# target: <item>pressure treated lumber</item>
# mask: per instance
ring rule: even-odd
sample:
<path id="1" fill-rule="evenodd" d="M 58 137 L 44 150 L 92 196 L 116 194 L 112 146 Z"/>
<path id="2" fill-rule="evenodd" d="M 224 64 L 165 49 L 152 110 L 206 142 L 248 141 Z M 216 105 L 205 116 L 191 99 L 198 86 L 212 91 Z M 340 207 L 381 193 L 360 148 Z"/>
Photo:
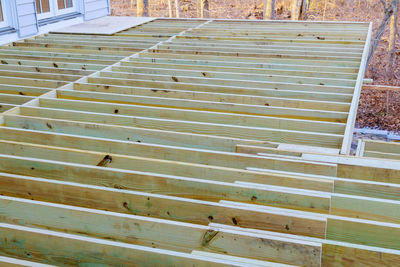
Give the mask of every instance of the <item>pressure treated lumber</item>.
<path id="1" fill-rule="evenodd" d="M 278 159 L 241 154 L 219 152 L 214 150 L 219 145 L 225 147 L 224 151 L 234 151 L 235 144 L 233 139 L 215 138 L 204 136 L 203 140 L 199 140 L 201 136 L 197 136 L 195 140 L 209 143 L 209 147 L 214 149 L 209 151 L 202 149 L 197 149 L 192 143 L 191 148 L 186 149 L 180 145 L 177 146 L 176 141 L 171 142 L 176 148 L 179 153 L 173 154 L 173 157 L 179 158 L 183 161 L 196 162 L 200 161 L 207 164 L 212 163 L 226 167 L 239 167 L 244 169 L 249 166 L 256 167 L 264 167 L 272 166 L 275 168 L 282 168 L 282 170 L 325 175 L 336 175 L 336 165 L 330 164 L 306 162 L 301 160 L 294 160 Z M 111 126 L 97 124 L 79 123 L 61 120 L 43 120 L 21 116 L 10 115 L 4 116 L 6 126 L 16 127 L 23 126 L 23 128 L 28 129 L 67 133 L 72 130 L 76 134 L 93 137 L 106 137 L 109 139 L 133 141 L 141 144 L 143 140 L 147 143 L 153 143 L 147 141 L 148 135 L 151 131 L 146 131 L 147 136 L 139 137 L 142 139 L 137 139 L 130 134 L 127 127 L 122 128 L 115 126 Z M 162 139 L 165 146 L 169 147 L 166 152 L 171 150 L 171 146 L 165 142 L 168 132 L 164 131 L 157 135 L 158 132 L 154 131 L 155 138 Z M 170 135 L 176 140 L 176 132 Z M 118 129 L 125 130 L 118 134 Z M 187 140 L 193 142 L 193 134 L 192 138 Z M 228 150 L 231 145 L 233 150 Z M 203 142 L 200 146 L 205 146 Z M 184 155 L 185 150 L 187 154 Z"/>
<path id="2" fill-rule="evenodd" d="M 55 265 L 53 265 L 44 264 L 40 263 L 26 260 L 23 260 L 15 258 L 10 257 L 0 256 L 0 265 L 3 266 L 22 267 L 36 267 L 34 266 L 41 267 L 50 267 Z"/>
<path id="3" fill-rule="evenodd" d="M 380 158 L 392 159 L 396 160 L 400 160 L 400 144 L 396 142 L 389 142 L 374 140 L 367 140 L 365 139 L 360 141 L 358 144 L 357 156 L 365 157 Z"/>
<path id="4" fill-rule="evenodd" d="M 164 174 L 158 174 L 155 169 L 152 173 L 143 171 L 146 167 L 143 160 L 115 155 L 89 154 L 75 150 L 65 151 L 63 155 L 57 154 L 60 150 L 53 149 L 47 147 L 24 145 L 20 143 L 3 143 L 1 147 L 11 155 L 29 157 L 25 160 L 14 159 L 11 163 L 4 159 L 9 165 L 1 164 L 3 171 L 28 175 L 33 172 L 22 165 L 29 165 L 32 160 L 31 156 L 36 154 L 39 159 L 55 160 L 59 162 L 36 162 L 34 169 L 36 176 L 67 181 L 74 181 L 89 184 L 108 186 L 116 188 L 127 189 L 148 192 L 157 192 L 166 195 L 178 196 L 213 201 L 222 199 L 255 203 L 274 206 L 287 207 L 302 210 L 317 211 L 323 213 L 328 212 L 330 199 L 328 195 L 293 190 L 284 192 L 285 189 L 274 188 L 259 190 L 254 187 L 246 187 L 235 184 L 204 179 Z M 122 166 L 135 166 L 142 165 L 142 169 L 138 168 L 128 168 Z M 167 164 L 168 162 L 159 161 L 152 164 Z M 80 180 L 80 177 L 95 177 L 90 179 Z M 110 163 L 100 164 L 109 158 Z M 45 172 L 52 168 L 52 175 Z M 80 157 L 79 163 L 72 159 Z M 85 166 L 74 166 L 74 164 L 85 164 Z M 110 164 L 115 160 L 118 164 Z M 64 163 L 60 163 L 64 156 Z M 100 168 L 107 167 L 107 169 Z"/>
<path id="5" fill-rule="evenodd" d="M 9 177 L 9 175 L 1 175 L 8 186 L 1 189 L 2 194 L 10 196 L 38 195 L 38 200 L 47 201 L 90 208 L 94 208 L 130 214 L 160 218 L 206 225 L 211 221 L 224 224 L 288 233 L 317 237 L 325 237 L 325 219 L 321 216 L 311 216 L 305 213 L 297 216 L 286 213 L 281 209 L 277 211 L 273 208 L 269 211 L 236 207 L 226 204 L 147 193 L 103 187 L 67 182 L 63 182 L 46 179 L 31 178 L 18 176 Z M 43 194 L 44 190 L 49 193 Z M 97 197 L 101 195 L 101 200 Z"/>
<path id="6" fill-rule="evenodd" d="M 331 180 L 325 179 L 301 177 L 297 175 L 282 175 L 278 174 L 254 172 L 238 169 L 237 166 L 225 167 L 217 167 L 218 163 L 215 159 L 219 157 L 207 161 L 196 160 L 194 156 L 194 151 L 182 149 L 176 149 L 169 147 L 152 145 L 100 138 L 93 138 L 80 136 L 29 130 L 0 127 L 0 133 L 1 139 L 7 141 L 26 142 L 38 144 L 77 149 L 82 149 L 107 154 L 107 153 L 149 158 L 155 160 L 168 160 L 169 163 L 177 165 L 190 166 L 190 168 L 183 168 L 184 173 L 179 174 L 179 167 L 155 168 L 164 166 L 158 162 L 151 165 L 152 170 L 161 173 L 165 173 L 174 175 L 189 176 L 196 178 L 211 178 L 226 182 L 234 182 L 240 180 L 250 182 L 286 186 L 290 187 L 315 190 L 327 192 L 331 192 L 333 188 L 333 184 Z M 193 155 L 192 157 L 186 157 L 189 153 Z M 204 160 L 209 156 L 204 156 Z"/>
<path id="7" fill-rule="evenodd" d="M 0 256 L 57 265 L 126 265 L 163 266 L 167 265 L 226 266 L 339 266 L 349 264 L 394 265 L 399 261 L 400 207 L 399 167 L 393 161 L 342 156 L 348 153 L 345 149 L 355 114 L 354 103 L 358 101 L 359 83 L 363 78 L 365 52 L 370 38 L 370 23 L 350 23 L 189 19 L 155 19 L 111 35 L 85 34 L 45 34 L 0 47 L 0 169 L 0 230 L 2 234 Z"/>
<path id="8" fill-rule="evenodd" d="M 231 91 L 216 91 L 220 87 L 214 86 L 217 89 L 213 92 L 210 87 L 202 85 L 198 85 L 196 91 L 190 89 L 190 84 L 186 84 L 184 88 L 176 87 L 172 89 L 164 87 L 167 82 L 161 83 L 149 82 L 143 83 L 142 80 L 140 86 L 128 85 L 130 86 L 120 85 L 101 84 L 98 80 L 95 81 L 88 79 L 91 83 L 74 83 L 75 90 L 86 91 L 90 91 L 123 94 L 144 94 L 143 92 L 147 92 L 147 94 L 152 94 L 157 93 L 162 96 L 168 97 L 168 95 L 179 94 L 187 95 L 195 97 L 200 94 L 202 95 L 207 94 L 213 96 L 218 96 L 215 94 L 222 94 L 231 97 L 237 97 L 242 98 L 244 103 L 246 98 L 251 97 L 252 99 L 251 103 L 257 104 L 265 98 L 280 99 L 283 106 L 290 106 L 293 101 L 319 101 L 345 104 L 352 96 L 351 94 L 347 94 L 324 92 L 314 92 L 285 90 L 272 90 L 267 89 L 262 91 L 263 95 L 256 95 L 248 90 L 240 92 L 232 92 L 232 86 L 226 89 Z M 260 102 L 264 105 L 266 104 L 273 105 L 273 102 Z M 221 103 L 221 98 L 217 98 L 218 99 Z M 257 100 L 253 101 L 253 99 L 259 99 Z"/>
<path id="9" fill-rule="evenodd" d="M 245 264 L 230 262 L 182 253 L 167 250 L 155 249 L 113 241 L 109 241 L 90 237 L 85 237 L 52 231 L 1 223 L 0 226 L 0 233 L 7 238 L 1 240 L 0 243 L 4 254 L 19 257 L 26 257 L 26 254 L 35 260 L 42 261 L 52 264 L 89 264 L 128 265 L 134 262 L 143 266 L 161 266 L 165 264 L 177 265 L 194 264 L 198 266 L 208 266 L 212 264 L 216 266 L 245 266 Z M 102 256 L 98 257 L 98 251 L 102 251 Z"/>
<path id="10" fill-rule="evenodd" d="M 140 88 L 132 88 L 133 94 L 122 94 L 113 93 L 112 88 L 101 90 L 101 87 L 95 85 L 81 84 L 74 84 L 74 91 L 64 91 L 58 90 L 59 98 L 89 100 L 96 100 L 101 102 L 120 103 L 138 103 L 147 104 L 155 106 L 176 107 L 185 107 L 201 108 L 205 109 L 210 102 L 215 105 L 220 104 L 222 106 L 235 103 L 236 104 L 258 106 L 259 109 L 266 106 L 311 109 L 318 107 L 319 110 L 342 111 L 348 111 L 349 104 L 344 103 L 329 101 L 286 99 L 274 97 L 259 97 L 243 95 L 235 95 L 223 93 L 192 92 L 173 90 L 168 91 Z M 185 99 L 191 96 L 191 100 Z M 330 124 L 326 123 L 325 128 Z M 86 92 L 85 90 L 91 91 Z"/>
<path id="11" fill-rule="evenodd" d="M 299 265 L 317 266 L 319 262 L 321 246 L 315 242 L 299 241 L 287 238 L 276 238 L 229 230 L 221 230 L 217 228 L 145 217 L 63 205 L 6 197 L 0 197 L 0 204 L 3 210 L 7 210 L 7 215 L 2 218 L 5 222 L 12 222 L 24 218 L 25 226 L 40 226 L 55 230 L 67 231 L 71 233 L 81 233 L 115 240 L 132 244 L 148 246 L 155 248 L 167 249 L 189 253 L 194 249 L 204 249 L 208 251 L 218 253 L 223 250 L 230 255 L 262 260 L 271 260 Z"/>
<path id="12" fill-rule="evenodd" d="M 349 116 L 346 127 L 345 136 L 342 147 L 341 152 L 343 154 L 349 154 L 351 146 L 353 134 L 354 127 L 356 119 L 356 113 L 362 88 L 363 80 L 369 60 L 368 59 L 368 55 L 370 47 L 371 38 L 372 32 L 372 24 L 369 25 L 368 33 L 366 41 L 363 52 L 363 56 L 360 65 L 360 67 L 357 78 L 357 82 L 355 88 L 354 95 L 351 103 L 351 107 L 349 112 Z"/>
<path id="13" fill-rule="evenodd" d="M 398 225 L 379 224 L 379 223 L 363 221 L 359 220 L 355 220 L 355 222 L 361 223 L 365 224 L 366 223 L 374 224 L 374 227 L 394 227 L 398 230 Z M 335 232 L 334 228 L 330 230 L 328 228 L 328 232 L 332 232 L 333 238 L 339 238 L 342 236 L 346 236 L 345 232 Z M 30 183 L 29 192 L 29 198 L 35 197 L 35 188 L 34 184 Z M 332 216 L 328 216 L 328 220 L 341 220 L 348 221 L 348 223 L 351 223 L 351 220 L 347 218 L 341 217 L 343 218 Z M 12 190 L 10 189 L 6 192 L 17 192 L 15 188 L 20 188 L 20 186 L 14 185 Z M 238 219 L 241 217 L 236 217 L 235 221 L 240 224 L 244 221 Z M 42 181 L 47 181 L 45 180 L 41 180 L 30 178 L 29 177 L 30 182 L 34 180 L 39 182 Z M 24 178 L 23 176 L 17 176 L 13 175 L 13 177 L 17 177 L 21 179 L 28 179 L 28 177 Z M 49 180 L 45 183 L 55 183 Z M 380 242 L 381 239 L 376 239 L 375 242 Z M 358 228 L 358 231 L 362 232 L 362 230 Z M 45 186 L 43 182 L 41 186 Z M 69 185 L 73 185 L 70 182 Z M 71 199 L 72 195 L 71 196 L 69 199 Z M 230 205 L 228 204 L 227 208 Z M 214 217 L 213 215 L 213 219 L 214 221 Z M 329 228 L 329 224 L 328 222 L 328 226 Z M 264 211 L 267 212 L 267 210 Z M 369 244 L 368 241 L 367 244 Z M 10 193 L 5 193 L 8 194 Z M 14 194 L 16 193 L 11 193 Z M 240 207 L 239 205 L 238 208 Z"/>

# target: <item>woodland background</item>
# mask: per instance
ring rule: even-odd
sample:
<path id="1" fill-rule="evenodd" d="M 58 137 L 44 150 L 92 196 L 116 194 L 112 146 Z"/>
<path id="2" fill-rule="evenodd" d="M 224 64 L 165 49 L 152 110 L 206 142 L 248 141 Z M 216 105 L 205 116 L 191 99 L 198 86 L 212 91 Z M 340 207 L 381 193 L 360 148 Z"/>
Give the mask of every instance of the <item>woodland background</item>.
<path id="1" fill-rule="evenodd" d="M 373 84 L 378 85 L 400 86 L 400 19 L 398 19 L 400 11 L 398 0 L 275 0 L 274 7 L 274 18 L 283 20 L 298 19 L 303 1 L 307 2 L 306 20 L 345 21 L 371 21 L 373 25 L 373 36 L 376 37 L 377 33 L 381 30 L 380 26 L 386 25 L 381 38 L 371 60 L 366 73 L 367 78 L 373 79 Z M 383 129 L 400 133 L 400 91 L 393 90 L 370 90 L 364 89 L 361 94 L 360 102 L 357 117 L 357 127 L 363 127 Z M 204 17 L 211 18 L 246 19 L 264 19 L 264 0 L 202 0 L 205 2 Z M 140 7 L 143 2 L 148 5 L 147 15 L 153 17 L 169 17 L 168 0 L 111 0 L 112 15 L 121 16 L 137 16 L 137 3 Z M 179 17 L 184 18 L 194 18 L 200 16 L 199 0 L 172 0 L 172 16 L 176 18 L 176 3 L 178 3 Z M 294 14 L 293 1 L 297 2 L 297 12 Z"/>

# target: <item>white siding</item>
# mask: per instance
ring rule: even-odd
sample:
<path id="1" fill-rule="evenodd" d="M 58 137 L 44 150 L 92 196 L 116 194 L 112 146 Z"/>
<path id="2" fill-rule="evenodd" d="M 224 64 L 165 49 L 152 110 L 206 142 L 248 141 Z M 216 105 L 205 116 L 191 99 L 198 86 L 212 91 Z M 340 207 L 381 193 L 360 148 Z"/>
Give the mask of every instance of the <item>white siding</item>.
<path id="1" fill-rule="evenodd" d="M 101 17 L 106 16 L 110 14 L 109 0 L 83 0 L 84 2 L 84 19 L 86 20 L 90 20 Z"/>
<path id="2" fill-rule="evenodd" d="M 17 13 L 16 21 L 17 19 L 19 37 L 23 37 L 33 35 L 37 33 L 38 31 L 37 21 L 34 0 L 16 0 L 16 15 Z"/>

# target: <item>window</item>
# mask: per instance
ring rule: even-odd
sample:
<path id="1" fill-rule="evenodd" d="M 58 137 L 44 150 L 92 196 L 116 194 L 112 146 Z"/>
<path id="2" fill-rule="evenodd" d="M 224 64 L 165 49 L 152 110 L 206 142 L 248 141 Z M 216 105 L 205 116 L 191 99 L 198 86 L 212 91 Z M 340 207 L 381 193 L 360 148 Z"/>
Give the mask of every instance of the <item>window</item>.
<path id="1" fill-rule="evenodd" d="M 3 0 L 0 0 L 0 28 L 6 27 L 9 26 L 7 22 L 7 15 L 5 11 L 5 3 L 4 5 Z"/>
<path id="2" fill-rule="evenodd" d="M 36 0 L 36 10 L 38 15 L 38 19 L 40 19 L 52 17 L 76 11 L 76 5 L 75 0 Z"/>
<path id="3" fill-rule="evenodd" d="M 3 22 L 4 20 L 3 16 L 3 12 L 1 2 L 0 3 L 0 22 Z"/>
<path id="4" fill-rule="evenodd" d="M 37 14 L 41 14 L 50 12 L 50 5 L 49 0 L 36 0 L 36 6 Z"/>
<path id="5" fill-rule="evenodd" d="M 71 0 L 58 0 L 58 7 L 59 9 L 72 8 L 73 6 L 73 1 Z"/>

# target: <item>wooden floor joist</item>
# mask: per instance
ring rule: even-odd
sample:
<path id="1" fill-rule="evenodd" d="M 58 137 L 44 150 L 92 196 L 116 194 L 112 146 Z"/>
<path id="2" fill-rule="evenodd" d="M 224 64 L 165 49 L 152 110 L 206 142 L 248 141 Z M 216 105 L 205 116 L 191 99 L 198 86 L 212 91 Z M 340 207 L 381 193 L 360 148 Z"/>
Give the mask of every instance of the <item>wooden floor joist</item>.
<path id="1" fill-rule="evenodd" d="M 0 264 L 29 266 L 70 265 L 135 266 L 350 266 L 398 266 L 400 261 L 400 167 L 399 161 L 366 157 L 396 158 L 396 145 L 362 142 L 357 157 L 349 156 L 355 115 L 363 79 L 372 26 L 367 23 L 356 23 L 174 19 L 156 19 L 112 35 L 49 33 L 0 47 Z"/>
<path id="2" fill-rule="evenodd" d="M 400 160 L 400 143 L 396 142 L 388 142 L 376 140 L 359 139 L 357 150 L 357 155 L 361 157 L 381 158 L 388 159 Z"/>

